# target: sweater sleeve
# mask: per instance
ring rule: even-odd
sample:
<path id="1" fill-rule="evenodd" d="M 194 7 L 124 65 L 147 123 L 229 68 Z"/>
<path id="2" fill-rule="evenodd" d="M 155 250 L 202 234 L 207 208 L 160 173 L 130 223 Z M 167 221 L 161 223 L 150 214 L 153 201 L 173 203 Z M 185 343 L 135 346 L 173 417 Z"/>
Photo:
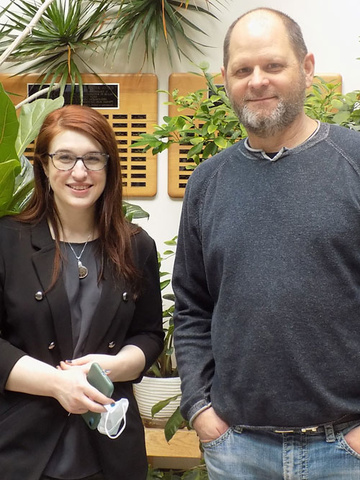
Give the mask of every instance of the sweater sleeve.
<path id="1" fill-rule="evenodd" d="M 201 239 L 200 226 L 202 190 L 202 182 L 197 181 L 196 170 L 188 183 L 184 200 L 179 232 L 176 258 L 174 267 L 173 286 L 176 300 L 174 321 L 175 327 L 175 350 L 178 368 L 182 383 L 182 391 L 181 412 L 186 419 L 191 420 L 201 410 L 208 406 L 211 402 L 210 393 L 214 369 L 211 336 L 211 324 L 213 308 L 213 301 L 209 292 Z"/>

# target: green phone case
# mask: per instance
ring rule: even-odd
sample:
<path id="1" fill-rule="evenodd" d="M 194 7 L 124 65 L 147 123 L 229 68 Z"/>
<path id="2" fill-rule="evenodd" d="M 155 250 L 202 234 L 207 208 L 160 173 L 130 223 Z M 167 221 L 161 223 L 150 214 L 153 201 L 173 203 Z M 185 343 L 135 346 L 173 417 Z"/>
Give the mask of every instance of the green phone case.
<path id="1" fill-rule="evenodd" d="M 93 363 L 90 368 L 87 378 L 88 382 L 102 393 L 108 397 L 111 397 L 114 389 L 113 383 L 102 369 L 98 363 Z M 100 422 L 101 414 L 99 413 L 89 411 L 82 415 L 84 420 L 90 429 L 95 430 Z"/>

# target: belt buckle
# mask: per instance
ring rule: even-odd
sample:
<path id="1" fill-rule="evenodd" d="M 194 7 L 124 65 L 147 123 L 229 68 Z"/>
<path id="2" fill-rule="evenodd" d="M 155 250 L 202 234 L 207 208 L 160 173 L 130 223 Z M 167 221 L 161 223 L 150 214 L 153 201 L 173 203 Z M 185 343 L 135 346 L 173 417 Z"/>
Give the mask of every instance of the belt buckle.
<path id="1" fill-rule="evenodd" d="M 315 426 L 317 427 L 301 428 L 301 433 L 316 433 L 318 431 L 319 427 L 320 426 Z"/>

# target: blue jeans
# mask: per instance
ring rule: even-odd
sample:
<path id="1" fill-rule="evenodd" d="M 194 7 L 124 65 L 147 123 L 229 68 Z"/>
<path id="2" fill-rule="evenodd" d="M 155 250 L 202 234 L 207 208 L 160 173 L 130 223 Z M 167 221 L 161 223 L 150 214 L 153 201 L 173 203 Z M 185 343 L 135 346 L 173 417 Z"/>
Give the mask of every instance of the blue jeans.
<path id="1" fill-rule="evenodd" d="M 360 421 L 345 424 L 342 430 L 334 432 L 332 425 L 327 433 L 278 433 L 233 427 L 227 430 L 224 434 L 214 441 L 203 443 L 204 455 L 210 480 L 323 480 L 327 479 L 340 480 L 360 480 L 360 454 L 354 451 L 345 441 L 344 435 L 360 423 Z"/>

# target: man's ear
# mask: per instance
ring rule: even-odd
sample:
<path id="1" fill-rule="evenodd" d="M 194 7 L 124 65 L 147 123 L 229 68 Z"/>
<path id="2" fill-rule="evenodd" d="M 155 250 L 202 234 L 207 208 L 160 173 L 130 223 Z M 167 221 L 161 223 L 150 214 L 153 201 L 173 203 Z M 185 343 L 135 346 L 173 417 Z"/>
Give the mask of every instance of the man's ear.
<path id="1" fill-rule="evenodd" d="M 226 75 L 226 71 L 224 66 L 222 66 L 221 69 L 221 73 L 224 85 L 225 92 L 228 96 L 227 89 L 227 84 Z"/>
<path id="2" fill-rule="evenodd" d="M 306 80 L 306 86 L 307 88 L 311 87 L 314 78 L 315 64 L 314 56 L 312 53 L 308 53 L 305 57 L 303 61 L 303 69 L 305 74 Z"/>
<path id="3" fill-rule="evenodd" d="M 224 81 L 225 81 L 225 68 L 223 65 L 221 68 L 221 74 Z"/>

